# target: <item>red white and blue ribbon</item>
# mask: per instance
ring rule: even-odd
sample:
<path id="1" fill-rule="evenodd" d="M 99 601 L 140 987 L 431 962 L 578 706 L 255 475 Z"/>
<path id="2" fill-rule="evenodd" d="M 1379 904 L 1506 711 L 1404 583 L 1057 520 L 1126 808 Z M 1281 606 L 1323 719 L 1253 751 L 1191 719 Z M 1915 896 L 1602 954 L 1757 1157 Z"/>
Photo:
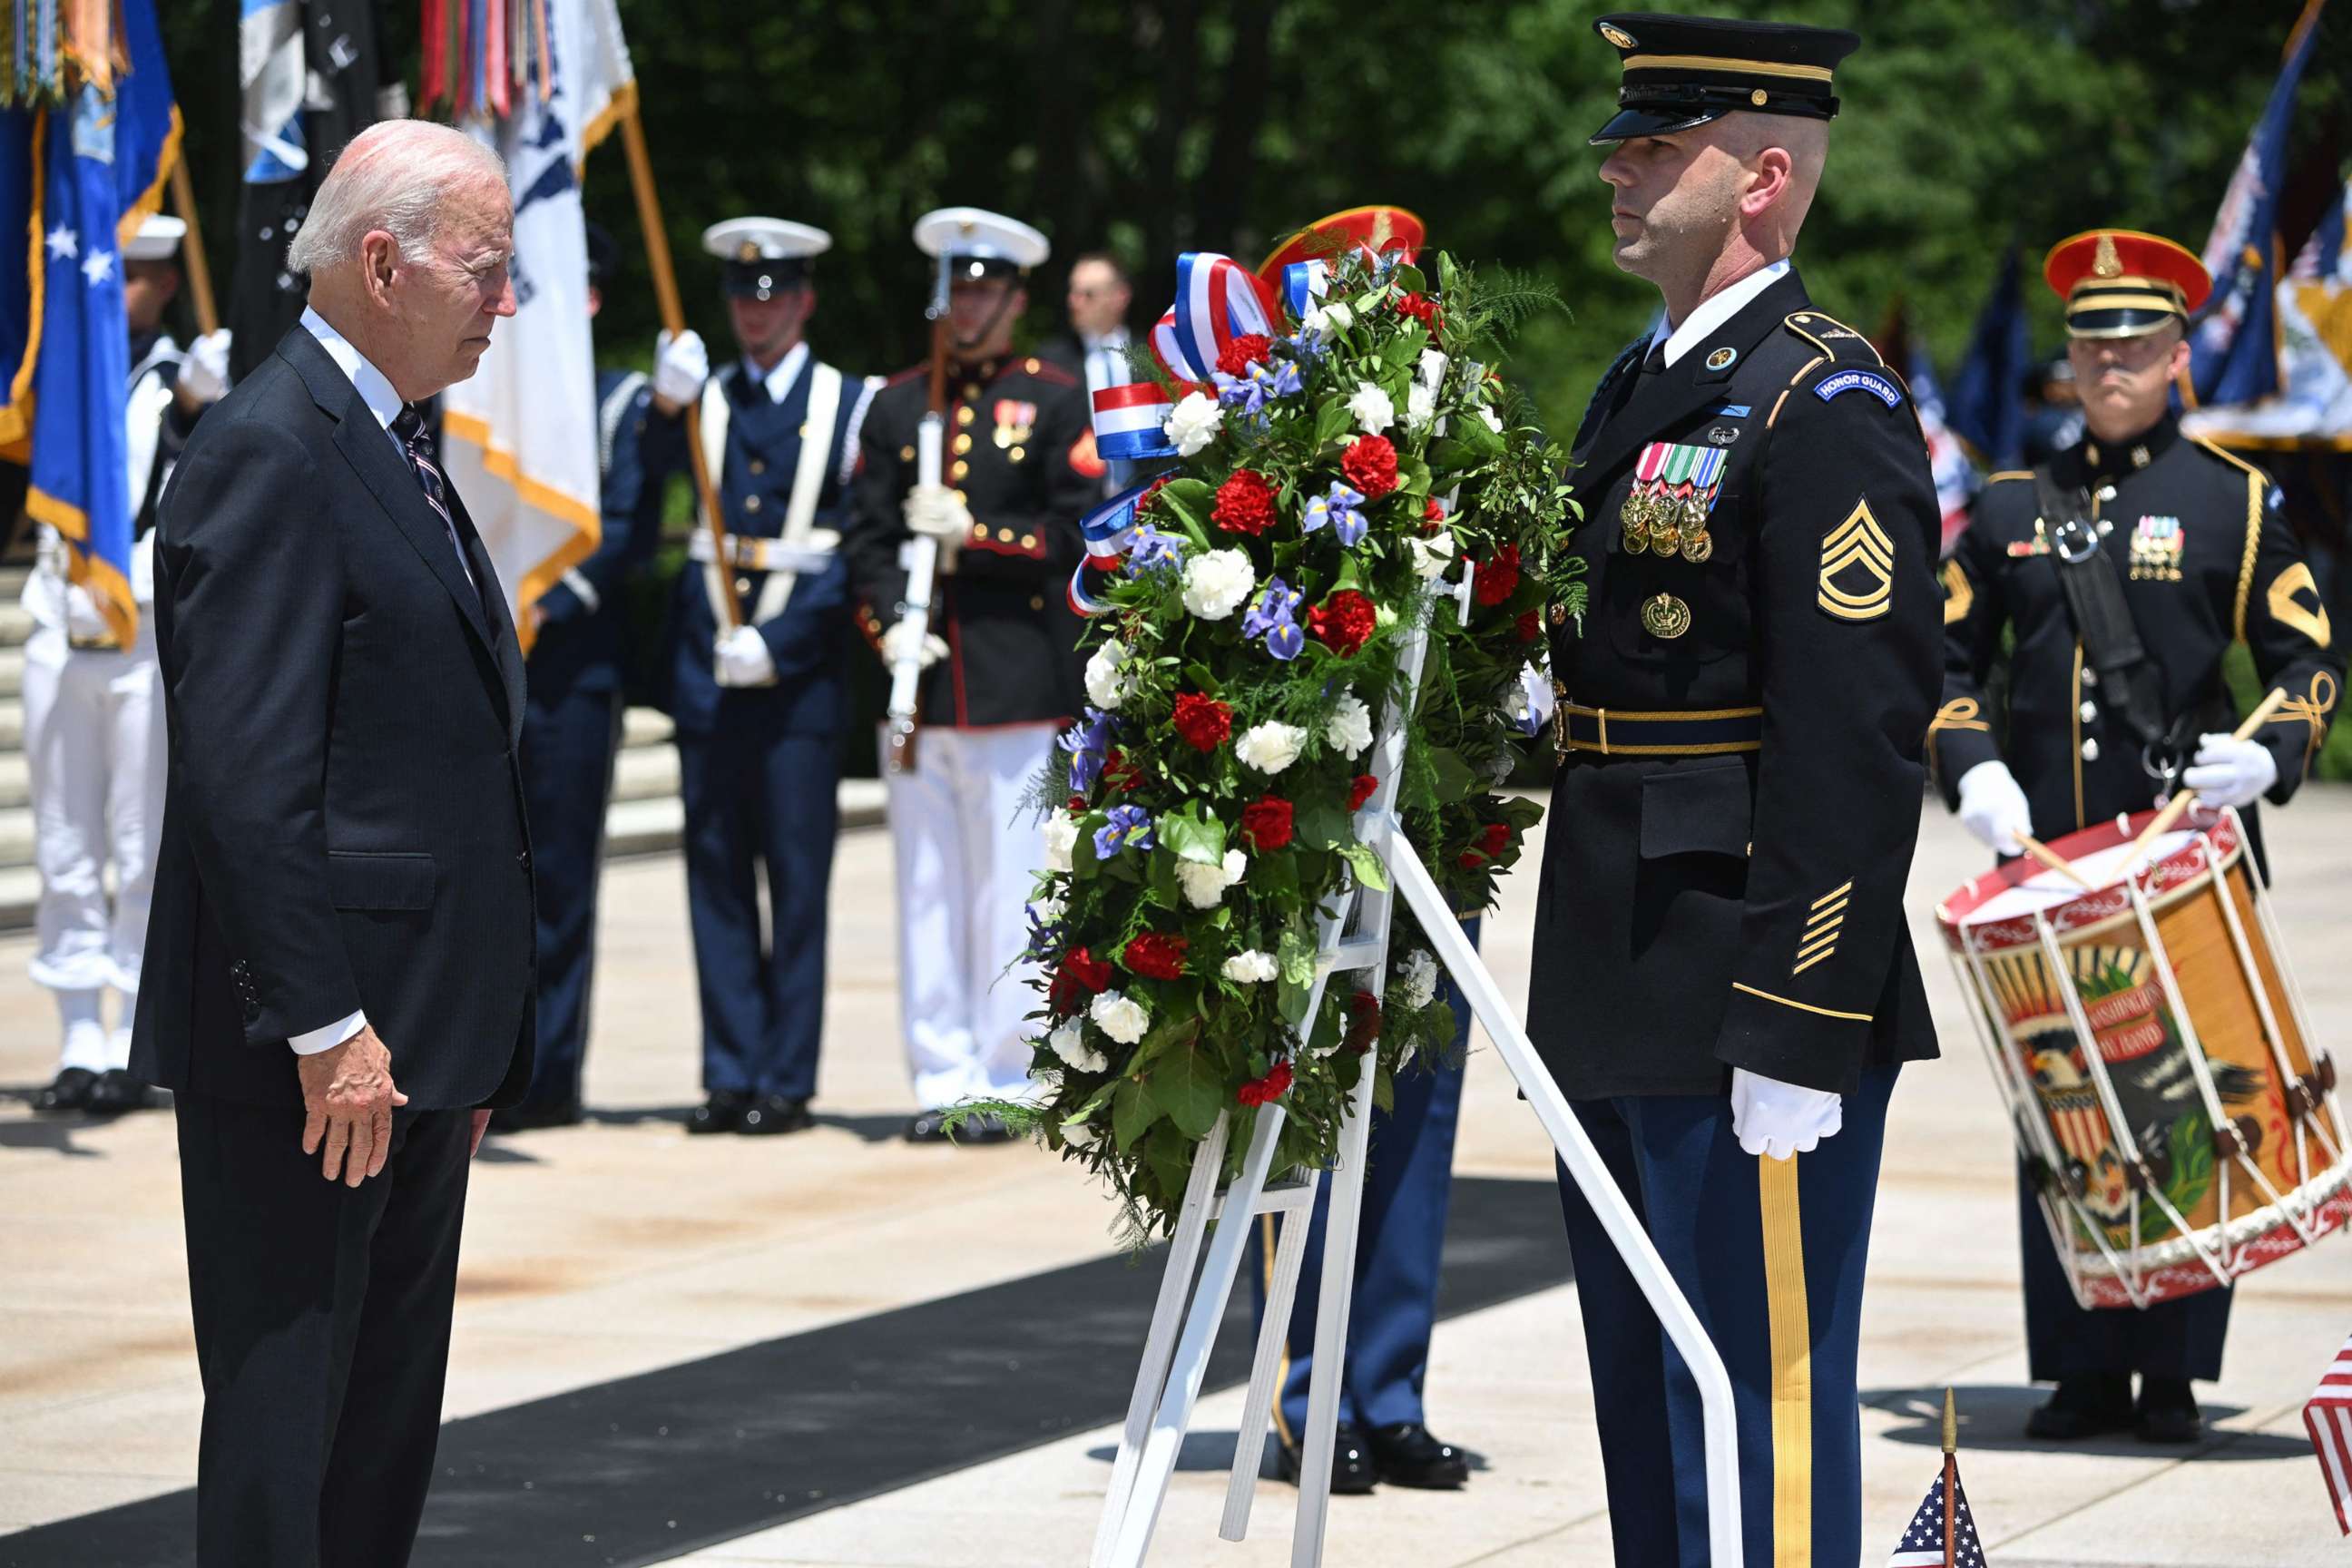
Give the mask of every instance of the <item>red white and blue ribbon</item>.
<path id="1" fill-rule="evenodd" d="M 1080 563 L 1075 571 L 1068 585 L 1067 601 L 1072 611 L 1083 618 L 1093 618 L 1108 612 L 1113 607 L 1108 601 L 1094 597 L 1087 592 L 1087 579 L 1089 572 L 1100 569 L 1093 561 L 1087 560 Z"/>
<path id="2" fill-rule="evenodd" d="M 1181 384 L 1209 384 L 1225 347 L 1239 336 L 1271 333 L 1273 301 L 1260 279 L 1226 256 L 1194 251 L 1179 258 L 1175 304 L 1156 321 L 1150 335 L 1151 349 L 1168 376 Z M 1146 461 L 1177 455 L 1164 430 L 1174 403 L 1168 391 L 1153 381 L 1102 389 L 1093 395 L 1093 421 L 1098 456 L 1114 462 Z"/>
<path id="3" fill-rule="evenodd" d="M 1141 498 L 1157 481 L 1156 477 L 1125 489 L 1088 512 L 1080 521 L 1087 555 L 1098 568 L 1106 569 L 1119 563 L 1125 556 L 1135 531 L 1137 510 Z"/>
<path id="4" fill-rule="evenodd" d="M 1093 394 L 1093 421 L 1097 456 L 1108 462 L 1136 462 L 1173 456 L 1175 449 L 1163 428 L 1173 408 L 1167 391 L 1155 381 L 1142 381 L 1125 385 L 1103 387 Z"/>
<path id="5" fill-rule="evenodd" d="M 1303 320 L 1318 300 L 1327 294 L 1329 282 L 1329 268 L 1327 261 L 1318 258 L 1287 265 L 1284 269 L 1282 289 L 1285 301 L 1294 318 Z"/>

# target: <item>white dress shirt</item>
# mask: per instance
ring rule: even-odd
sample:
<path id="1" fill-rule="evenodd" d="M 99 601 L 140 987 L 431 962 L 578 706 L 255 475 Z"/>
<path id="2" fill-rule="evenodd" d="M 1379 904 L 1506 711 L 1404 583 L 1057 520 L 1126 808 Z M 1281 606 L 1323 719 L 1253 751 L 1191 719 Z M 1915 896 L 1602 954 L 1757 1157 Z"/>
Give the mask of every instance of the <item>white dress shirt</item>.
<path id="1" fill-rule="evenodd" d="M 1700 344 L 1769 287 L 1789 272 L 1791 262 L 1784 258 L 1750 274 L 1702 300 L 1686 320 L 1672 331 L 1664 346 L 1664 361 L 1669 367 Z"/>
<path id="2" fill-rule="evenodd" d="M 1129 384 L 1133 379 L 1127 355 L 1129 339 L 1125 328 L 1116 328 L 1103 335 L 1081 338 L 1084 353 L 1085 377 L 1089 395 L 1105 388 Z"/>
<path id="3" fill-rule="evenodd" d="M 792 390 L 810 357 L 809 346 L 804 340 L 794 344 L 772 369 L 763 373 L 748 357 L 742 362 L 743 371 L 750 381 L 763 386 L 772 404 L 781 404 Z"/>

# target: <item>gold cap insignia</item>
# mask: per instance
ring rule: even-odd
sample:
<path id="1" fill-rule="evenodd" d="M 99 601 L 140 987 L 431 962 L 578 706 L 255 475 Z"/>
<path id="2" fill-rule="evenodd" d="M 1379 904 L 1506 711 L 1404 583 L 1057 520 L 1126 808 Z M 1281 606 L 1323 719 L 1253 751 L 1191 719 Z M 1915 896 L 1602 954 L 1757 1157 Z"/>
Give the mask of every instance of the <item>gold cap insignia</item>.
<path id="1" fill-rule="evenodd" d="M 1842 523 L 1824 539 L 1821 551 L 1817 599 L 1818 607 L 1837 619 L 1867 622 L 1890 612 L 1895 547 L 1890 538 L 1875 521 L 1864 498 Z"/>
<path id="2" fill-rule="evenodd" d="M 760 248 L 757 243 L 750 239 L 740 241 L 737 251 L 737 258 L 740 262 L 748 263 L 761 259 Z"/>
<path id="3" fill-rule="evenodd" d="M 1604 40 L 1618 48 L 1629 50 L 1638 47 L 1635 38 L 1629 33 L 1612 24 L 1603 22 L 1598 28 Z"/>
<path id="4" fill-rule="evenodd" d="M 2113 237 L 2102 233 L 2097 239 L 2092 274 L 2102 280 L 2123 276 L 2123 268 Z"/>

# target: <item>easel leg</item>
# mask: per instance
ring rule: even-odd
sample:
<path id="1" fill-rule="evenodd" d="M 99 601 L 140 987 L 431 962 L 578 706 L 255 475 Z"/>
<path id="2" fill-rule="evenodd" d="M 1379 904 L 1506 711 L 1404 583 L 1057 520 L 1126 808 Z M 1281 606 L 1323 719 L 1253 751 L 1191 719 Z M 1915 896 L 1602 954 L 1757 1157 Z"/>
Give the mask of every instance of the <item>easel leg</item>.
<path id="1" fill-rule="evenodd" d="M 1321 1563 L 1335 1452 L 1339 1405 L 1345 1380 L 1346 1354 L 1376 1070 L 1368 1055 L 1342 1128 L 1339 1163 L 1328 1177 L 1333 1185 L 1328 1215 L 1307 1427 L 1303 1436 L 1300 1481 L 1292 1555 L 1293 1568 L 1314 1568 Z M 1375 970 L 1373 984 L 1377 988 L 1381 973 Z"/>
<path id="2" fill-rule="evenodd" d="M 1324 1178 L 1323 1173 L 1311 1173 L 1307 1203 L 1281 1216 L 1279 1243 L 1271 1251 L 1273 1265 L 1247 1396 L 1236 1437 L 1236 1448 L 1220 1532 L 1222 1539 L 1237 1542 L 1245 1538 L 1263 1449 L 1263 1442 L 1275 1402 L 1280 1395 L 1278 1378 L 1313 1215 L 1314 1193 Z M 1262 1215 L 1261 1220 L 1271 1223 L 1273 1215 Z"/>

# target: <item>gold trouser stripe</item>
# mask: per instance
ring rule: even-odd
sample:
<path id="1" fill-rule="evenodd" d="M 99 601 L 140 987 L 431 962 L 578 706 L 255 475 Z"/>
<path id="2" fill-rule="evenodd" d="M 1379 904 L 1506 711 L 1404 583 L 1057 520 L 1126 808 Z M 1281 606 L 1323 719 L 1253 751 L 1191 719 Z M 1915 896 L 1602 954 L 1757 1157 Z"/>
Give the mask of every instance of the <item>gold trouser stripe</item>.
<path id="1" fill-rule="evenodd" d="M 1275 1396 L 1272 1405 L 1272 1417 L 1280 1441 L 1296 1447 L 1297 1440 L 1287 1426 L 1283 1409 L 1283 1392 L 1286 1387 L 1290 1362 L 1287 1342 L 1287 1322 L 1282 1330 L 1282 1348 L 1275 1384 Z M 1276 1229 L 1275 1214 L 1269 1212 L 1261 1215 L 1262 1230 L 1260 1238 L 1263 1290 L 1270 1308 L 1276 1275 Z"/>
<path id="2" fill-rule="evenodd" d="M 1872 1015 L 1837 1010 L 1801 1003 L 1738 982 L 1733 982 L 1734 989 L 1768 1001 L 1815 1015 L 1842 1020 L 1872 1022 Z"/>
<path id="3" fill-rule="evenodd" d="M 1783 1160 L 1758 1156 L 1765 1289 L 1769 1329 L 1773 1557 L 1774 1568 L 1811 1568 L 1812 1540 L 1811 1421 L 1810 1319 L 1805 1279 L 1799 1193 L 1799 1155 Z"/>
<path id="4" fill-rule="evenodd" d="M 1663 69 L 1695 70 L 1769 76 L 1792 79 L 1829 82 L 1833 79 L 1831 68 L 1736 58 L 1694 55 L 1631 55 L 1623 58 L 1622 68 L 1625 71 Z"/>

